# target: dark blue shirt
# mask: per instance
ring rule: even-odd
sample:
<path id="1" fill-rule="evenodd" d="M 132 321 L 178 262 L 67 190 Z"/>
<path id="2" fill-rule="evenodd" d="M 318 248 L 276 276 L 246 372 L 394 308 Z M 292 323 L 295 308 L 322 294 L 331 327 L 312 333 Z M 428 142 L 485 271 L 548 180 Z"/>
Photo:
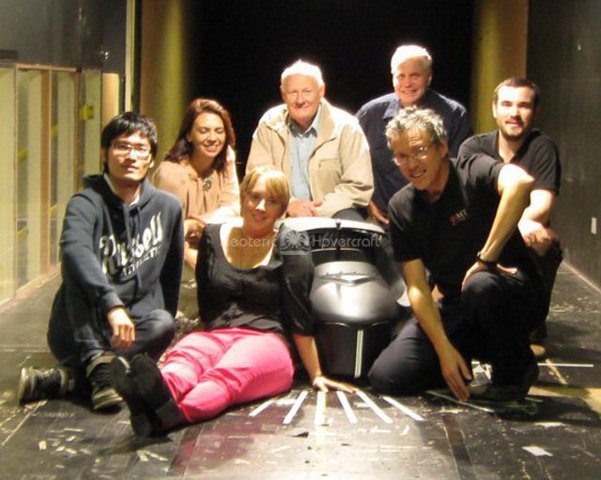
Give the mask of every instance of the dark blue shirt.
<path id="1" fill-rule="evenodd" d="M 391 161 L 391 153 L 388 147 L 385 132 L 388 122 L 397 115 L 401 108 L 399 100 L 395 93 L 391 93 L 372 100 L 362 106 L 356 115 L 369 143 L 374 179 L 375 189 L 372 199 L 381 211 L 386 212 L 390 198 L 407 183 L 397 166 Z M 472 134 L 472 130 L 466 110 L 461 104 L 438 93 L 429 88 L 417 107 L 432 109 L 442 117 L 449 141 L 449 157 L 455 157 L 462 142 Z"/>

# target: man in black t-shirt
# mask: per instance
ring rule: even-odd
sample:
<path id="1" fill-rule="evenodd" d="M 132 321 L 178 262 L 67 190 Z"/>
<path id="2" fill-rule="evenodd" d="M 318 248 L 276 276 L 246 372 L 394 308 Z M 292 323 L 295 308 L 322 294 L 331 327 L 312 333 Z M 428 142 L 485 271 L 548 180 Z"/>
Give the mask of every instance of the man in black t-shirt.
<path id="1" fill-rule="evenodd" d="M 414 317 L 378 358 L 369 373 L 369 380 L 376 391 L 391 393 L 415 393 L 447 384 L 457 398 L 465 400 L 474 392 L 467 386 L 472 377 L 469 365 L 473 357 L 492 363 L 492 384 L 479 392 L 479 397 L 491 400 L 518 400 L 523 398 L 538 375 L 538 368 L 528 344 L 528 334 L 542 319 L 541 283 L 522 238 L 517 231 L 517 223 L 527 205 L 533 180 L 523 169 L 500 163 L 484 155 L 465 157 L 458 161 L 449 159 L 446 134 L 441 118 L 431 110 L 404 109 L 389 123 L 386 132 L 394 161 L 410 184 L 394 195 L 389 204 L 390 231 L 395 257 L 401 264 Z M 438 302 L 433 298 L 432 287 L 442 294 Z"/>
<path id="2" fill-rule="evenodd" d="M 459 156 L 478 154 L 485 154 L 505 163 L 510 163 L 520 166 L 534 178 L 534 185 L 530 195 L 530 204 L 524 211 L 518 225 L 520 231 L 544 280 L 547 294 L 546 309 L 548 313 L 552 289 L 558 267 L 562 259 L 561 250 L 556 235 L 550 228 L 550 215 L 560 188 L 561 168 L 557 146 L 552 139 L 533 127 L 534 121 L 539 110 L 540 98 L 539 89 L 535 83 L 525 78 L 510 77 L 501 83 L 495 88 L 492 107 L 493 114 L 498 126 L 498 130 L 473 136 L 464 142 L 459 151 Z M 537 344 L 547 335 L 543 324 L 531 338 L 535 343 L 533 349 L 537 355 L 544 355 L 544 348 Z"/>

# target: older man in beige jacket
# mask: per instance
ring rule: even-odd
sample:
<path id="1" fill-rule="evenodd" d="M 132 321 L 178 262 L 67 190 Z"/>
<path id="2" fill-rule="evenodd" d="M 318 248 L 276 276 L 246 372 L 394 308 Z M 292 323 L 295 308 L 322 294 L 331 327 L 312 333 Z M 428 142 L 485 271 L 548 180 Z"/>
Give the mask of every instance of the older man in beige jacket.
<path id="1" fill-rule="evenodd" d="M 299 60 L 282 72 L 280 89 L 284 103 L 269 110 L 263 115 L 254 134 L 247 165 L 247 172 L 259 165 L 272 165 L 286 173 L 291 185 L 292 197 L 287 213 L 290 217 L 307 216 L 331 217 L 363 221 L 366 215 L 366 209 L 373 192 L 373 177 L 368 143 L 355 117 L 344 111 L 331 105 L 324 97 L 325 87 L 319 67 Z"/>

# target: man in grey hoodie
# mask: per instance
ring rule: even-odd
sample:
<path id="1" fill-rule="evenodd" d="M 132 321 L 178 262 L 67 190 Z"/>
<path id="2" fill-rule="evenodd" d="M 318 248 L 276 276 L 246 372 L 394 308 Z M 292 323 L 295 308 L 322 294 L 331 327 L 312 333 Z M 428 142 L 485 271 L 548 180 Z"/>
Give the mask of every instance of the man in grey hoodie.
<path id="1" fill-rule="evenodd" d="M 101 144 L 104 167 L 104 174 L 87 176 L 84 180 L 85 189 L 72 197 L 67 206 L 60 243 L 62 259 L 62 283 L 53 302 L 48 331 L 48 341 L 51 351 L 59 361 L 59 367 L 47 369 L 24 367 L 21 372 L 17 395 L 21 403 L 73 393 L 90 395 L 93 409 L 101 410 L 113 408 L 122 401 L 110 382 L 109 363 L 116 354 L 129 357 L 145 351 L 156 361 L 169 345 L 175 334 L 175 317 L 183 258 L 183 222 L 179 202 L 172 195 L 154 188 L 146 178 L 157 151 L 157 136 L 155 124 L 147 117 L 127 111 L 113 118 L 101 133 Z"/>

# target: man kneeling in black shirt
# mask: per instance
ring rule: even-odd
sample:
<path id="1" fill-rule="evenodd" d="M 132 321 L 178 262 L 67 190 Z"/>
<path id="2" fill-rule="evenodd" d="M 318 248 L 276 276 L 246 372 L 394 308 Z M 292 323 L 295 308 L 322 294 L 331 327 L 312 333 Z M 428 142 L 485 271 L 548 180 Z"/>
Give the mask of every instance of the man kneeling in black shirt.
<path id="1" fill-rule="evenodd" d="M 410 183 L 394 195 L 389 204 L 390 230 L 396 260 L 400 262 L 414 316 L 376 361 L 369 374 L 369 380 L 376 391 L 391 393 L 414 393 L 447 385 L 457 398 L 465 401 L 471 394 L 468 384 L 472 377 L 469 365 L 473 357 L 492 364 L 492 383 L 478 396 L 490 400 L 521 400 L 538 377 L 538 368 L 529 346 L 528 334 L 542 319 L 542 284 L 516 226 L 528 202 L 533 180 L 525 171 L 511 164 L 502 164 L 484 155 L 474 155 L 457 160 L 449 159 L 446 133 L 441 118 L 431 110 L 404 109 L 389 123 L 386 132 L 393 160 Z M 432 284 L 440 294 L 436 301 L 432 293 Z"/>

